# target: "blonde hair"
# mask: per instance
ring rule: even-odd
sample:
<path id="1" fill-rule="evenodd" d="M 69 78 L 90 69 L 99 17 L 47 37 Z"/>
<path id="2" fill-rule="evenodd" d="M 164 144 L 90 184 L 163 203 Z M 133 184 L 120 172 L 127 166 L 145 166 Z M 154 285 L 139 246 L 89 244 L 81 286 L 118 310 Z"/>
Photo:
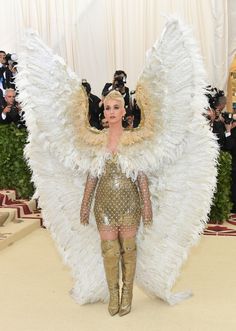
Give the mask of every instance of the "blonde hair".
<path id="1" fill-rule="evenodd" d="M 124 108 L 125 105 L 123 95 L 122 97 L 121 93 L 115 90 L 113 90 L 107 94 L 104 99 L 104 104 L 108 102 L 110 100 L 116 100 L 120 102 L 123 108 Z"/>

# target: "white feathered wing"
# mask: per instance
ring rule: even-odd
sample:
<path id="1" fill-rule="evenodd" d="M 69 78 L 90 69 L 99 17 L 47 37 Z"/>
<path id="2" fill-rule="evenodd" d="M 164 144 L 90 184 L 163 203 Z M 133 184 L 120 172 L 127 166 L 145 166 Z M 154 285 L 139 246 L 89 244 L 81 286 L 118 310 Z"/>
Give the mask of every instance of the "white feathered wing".
<path id="1" fill-rule="evenodd" d="M 67 67 L 62 59 L 54 54 L 33 32 L 28 32 L 19 55 L 19 73 L 17 79 L 20 100 L 25 113 L 25 117 L 29 133 L 29 142 L 25 149 L 25 153 L 33 172 L 33 177 L 43 214 L 43 218 L 53 237 L 66 264 L 72 269 L 75 285 L 72 293 L 76 300 L 82 304 L 107 299 L 107 289 L 100 250 L 100 241 L 94 220 L 91 216 L 90 226 L 86 228 L 80 224 L 79 214 L 86 176 L 94 155 L 91 147 L 85 148 L 80 133 L 81 123 L 84 123 L 84 107 L 86 107 L 86 98 L 79 79 Z"/>
<path id="2" fill-rule="evenodd" d="M 156 159 L 157 171 L 149 173 L 150 186 L 154 216 L 153 226 L 143 238 L 142 231 L 139 232 L 139 240 L 136 278 L 139 285 L 152 295 L 157 296 L 173 304 L 188 296 L 191 293 L 182 293 L 172 294 L 171 290 L 179 274 L 180 269 L 188 254 L 190 247 L 196 243 L 205 226 L 216 181 L 216 162 L 218 147 L 215 138 L 209 129 L 208 124 L 202 115 L 206 102 L 203 89 L 206 85 L 203 67 L 197 48 L 188 29 L 175 19 L 171 19 L 167 24 L 159 42 L 154 45 L 147 55 L 146 65 L 138 83 L 146 92 L 151 111 L 155 112 L 157 127 L 155 137 L 150 145 L 152 152 Z M 142 108 L 142 100 L 140 102 Z"/>
<path id="3" fill-rule="evenodd" d="M 146 91 L 146 98 L 156 122 L 151 133 L 147 130 L 125 133 L 126 146 L 122 147 L 122 154 L 119 158 L 123 170 L 129 175 L 135 175 L 139 169 L 145 171 L 149 175 L 154 215 L 154 223 L 152 229 L 143 237 L 142 228 L 139 233 L 138 257 L 136 278 L 139 285 L 152 295 L 158 296 L 170 303 L 175 303 L 184 296 L 171 294 L 171 289 L 190 248 L 197 240 L 205 225 L 215 182 L 215 161 L 217 150 L 215 142 L 201 114 L 205 105 L 202 88 L 204 86 L 202 65 L 188 32 L 175 19 L 168 23 L 160 42 L 153 47 L 147 58 L 147 64 L 138 85 Z M 26 154 L 33 171 L 33 178 L 38 192 L 46 223 L 56 241 L 65 262 L 71 267 L 76 282 L 73 291 L 74 298 L 80 303 L 94 302 L 107 299 L 107 289 L 100 251 L 100 245 L 94 219 L 91 214 L 90 226 L 85 228 L 79 225 L 78 215 L 84 187 L 85 175 L 92 163 L 97 173 L 101 172 L 104 156 L 98 157 L 95 148 L 86 146 L 86 139 L 94 142 L 94 138 L 85 134 L 79 134 L 82 129 L 85 111 L 79 112 L 85 107 L 83 93 L 78 79 L 66 67 L 62 59 L 56 56 L 31 32 L 20 56 L 20 71 L 17 80 L 29 130 L 29 143 L 26 149 Z M 132 134 L 136 135 L 133 143 Z"/>

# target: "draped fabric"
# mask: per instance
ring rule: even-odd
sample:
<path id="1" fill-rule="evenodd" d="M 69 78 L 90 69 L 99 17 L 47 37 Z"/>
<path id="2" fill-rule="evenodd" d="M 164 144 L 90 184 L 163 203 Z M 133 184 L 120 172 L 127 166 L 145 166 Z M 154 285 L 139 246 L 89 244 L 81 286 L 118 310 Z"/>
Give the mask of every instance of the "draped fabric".
<path id="1" fill-rule="evenodd" d="M 20 41 L 25 28 L 31 28 L 37 31 L 44 41 L 66 60 L 69 65 L 81 77 L 85 78 L 91 83 L 93 92 L 99 95 L 105 82 L 110 81 L 115 70 L 122 69 L 126 71 L 128 75 L 127 85 L 133 90 L 143 66 L 146 52 L 159 37 L 166 20 L 166 16 L 176 15 L 192 27 L 194 35 L 198 42 L 203 57 L 209 83 L 225 90 L 229 67 L 236 50 L 236 29 L 234 24 L 236 17 L 236 1 L 230 0 L 98 0 L 0 0 L 0 13 L 1 31 L 0 48 L 8 52 L 18 52 L 20 45 Z"/>

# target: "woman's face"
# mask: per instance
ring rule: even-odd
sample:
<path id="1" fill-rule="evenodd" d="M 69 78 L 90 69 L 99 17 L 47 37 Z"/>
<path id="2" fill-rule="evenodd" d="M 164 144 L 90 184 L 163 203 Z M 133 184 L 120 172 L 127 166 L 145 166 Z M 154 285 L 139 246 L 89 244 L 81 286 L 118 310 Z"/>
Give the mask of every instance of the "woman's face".
<path id="1" fill-rule="evenodd" d="M 104 106 L 104 114 L 105 118 L 108 122 L 109 125 L 116 124 L 114 123 L 122 122 L 122 118 L 125 114 L 125 110 L 122 104 L 119 100 L 112 99 L 108 99 L 110 100 L 105 101 Z"/>

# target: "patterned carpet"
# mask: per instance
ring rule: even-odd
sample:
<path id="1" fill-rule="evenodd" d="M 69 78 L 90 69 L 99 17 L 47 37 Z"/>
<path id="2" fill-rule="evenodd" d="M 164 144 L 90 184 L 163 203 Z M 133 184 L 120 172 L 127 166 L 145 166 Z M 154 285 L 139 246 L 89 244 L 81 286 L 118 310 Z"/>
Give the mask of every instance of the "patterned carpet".
<path id="1" fill-rule="evenodd" d="M 34 219 L 39 221 L 41 226 L 43 226 L 42 215 L 41 217 L 40 209 L 37 209 L 37 201 L 34 199 L 30 200 L 16 200 L 16 192 L 13 190 L 0 190 L 0 218 L 5 218 L 6 221 L 4 223 L 5 225 L 10 222 L 18 223 L 26 221 L 30 219 Z M 208 224 L 205 229 L 203 234 L 211 236 L 236 236 L 236 214 L 230 214 L 229 219 L 222 224 Z M 4 233 L 0 233 L 0 240 L 4 239 L 10 234 Z"/>
<path id="2" fill-rule="evenodd" d="M 25 236 L 36 229 L 43 226 L 41 213 L 37 206 L 37 202 L 35 199 L 27 200 L 16 200 L 16 194 L 15 190 L 0 190 L 0 250 L 4 248 Z"/>
<path id="3" fill-rule="evenodd" d="M 206 227 L 204 231 L 204 235 L 226 236 L 236 236 L 236 214 L 230 214 L 229 219 L 225 221 L 222 225 L 214 224 L 216 225 L 211 225 L 211 224 Z"/>
<path id="4" fill-rule="evenodd" d="M 23 220 L 22 221 L 29 219 L 38 219 L 42 224 L 42 219 L 41 214 L 39 209 L 37 209 L 37 202 L 35 199 L 29 200 L 16 200 L 16 191 L 14 190 L 0 190 L 0 213 L 6 213 L 6 212 L 15 214 L 14 215 L 14 217 L 11 221 Z"/>

